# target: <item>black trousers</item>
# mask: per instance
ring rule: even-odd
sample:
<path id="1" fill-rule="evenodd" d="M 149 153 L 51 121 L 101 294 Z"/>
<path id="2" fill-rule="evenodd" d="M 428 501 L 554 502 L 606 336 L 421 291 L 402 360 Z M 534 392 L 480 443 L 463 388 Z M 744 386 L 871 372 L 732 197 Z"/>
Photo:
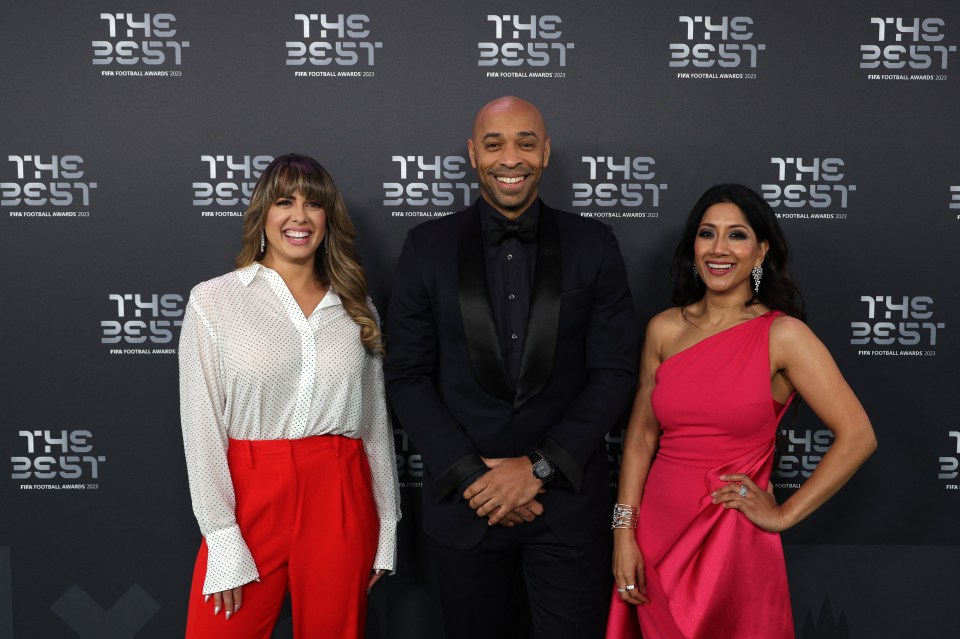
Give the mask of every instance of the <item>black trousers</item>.
<path id="1" fill-rule="evenodd" d="M 512 528 L 491 527 L 477 546 L 468 550 L 454 549 L 431 539 L 431 546 L 436 566 L 447 639 L 508 639 L 533 637 L 537 639 L 603 639 L 611 595 L 611 535 L 602 533 L 590 543 L 580 546 L 569 546 L 560 542 L 541 518 Z"/>

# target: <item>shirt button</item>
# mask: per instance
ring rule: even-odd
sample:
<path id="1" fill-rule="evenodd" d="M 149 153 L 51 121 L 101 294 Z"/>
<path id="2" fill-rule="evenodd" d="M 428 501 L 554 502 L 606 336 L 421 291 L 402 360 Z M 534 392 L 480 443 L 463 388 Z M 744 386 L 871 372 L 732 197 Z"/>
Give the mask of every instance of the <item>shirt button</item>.
<path id="1" fill-rule="evenodd" d="M 507 254 L 506 259 L 509 261 L 513 259 L 513 255 L 511 254 Z"/>
<path id="2" fill-rule="evenodd" d="M 512 341 L 513 340 L 517 340 L 518 339 L 518 335 L 515 333 L 514 332 L 511 336 Z"/>
<path id="3" fill-rule="evenodd" d="M 508 299 L 510 300 L 514 300 L 516 298 L 515 294 L 512 294 L 512 293 L 508 295 Z"/>

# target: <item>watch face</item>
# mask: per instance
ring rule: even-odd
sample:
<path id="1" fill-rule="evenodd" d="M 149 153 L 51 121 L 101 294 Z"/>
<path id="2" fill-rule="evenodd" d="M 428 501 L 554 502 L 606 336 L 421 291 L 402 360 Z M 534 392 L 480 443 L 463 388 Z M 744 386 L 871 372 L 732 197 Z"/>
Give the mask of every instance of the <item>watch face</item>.
<path id="1" fill-rule="evenodd" d="M 542 480 L 549 478 L 552 475 L 553 469 L 550 463 L 546 460 L 541 458 L 533 465 L 533 470 L 536 477 Z"/>

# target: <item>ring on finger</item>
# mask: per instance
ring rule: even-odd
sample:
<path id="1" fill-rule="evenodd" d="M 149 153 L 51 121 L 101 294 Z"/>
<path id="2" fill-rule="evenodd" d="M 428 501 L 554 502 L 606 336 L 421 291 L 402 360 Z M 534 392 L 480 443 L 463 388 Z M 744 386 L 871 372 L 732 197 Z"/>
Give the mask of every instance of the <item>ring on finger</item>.
<path id="1" fill-rule="evenodd" d="M 741 484 L 739 488 L 738 493 L 741 497 L 746 497 L 748 493 L 748 488 L 745 484 Z"/>
<path id="2" fill-rule="evenodd" d="M 627 591 L 631 591 L 635 589 L 636 587 L 635 585 L 631 584 L 629 585 L 627 585 L 626 588 Z"/>
<path id="3" fill-rule="evenodd" d="M 617 588 L 617 592 L 622 594 L 623 593 L 627 592 L 627 589 L 625 588 Z"/>

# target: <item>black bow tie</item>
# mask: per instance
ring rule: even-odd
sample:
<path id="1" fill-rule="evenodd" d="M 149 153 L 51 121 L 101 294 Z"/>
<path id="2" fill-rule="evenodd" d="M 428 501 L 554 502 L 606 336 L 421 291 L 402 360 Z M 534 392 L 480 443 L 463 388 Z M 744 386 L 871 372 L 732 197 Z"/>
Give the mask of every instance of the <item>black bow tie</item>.
<path id="1" fill-rule="evenodd" d="M 518 222 L 505 220 L 500 218 L 490 217 L 486 229 L 486 240 L 488 244 L 495 245 L 500 243 L 504 240 L 510 238 L 517 238 L 524 243 L 533 243 L 536 239 L 536 227 L 535 222 L 532 218 L 522 219 Z"/>

